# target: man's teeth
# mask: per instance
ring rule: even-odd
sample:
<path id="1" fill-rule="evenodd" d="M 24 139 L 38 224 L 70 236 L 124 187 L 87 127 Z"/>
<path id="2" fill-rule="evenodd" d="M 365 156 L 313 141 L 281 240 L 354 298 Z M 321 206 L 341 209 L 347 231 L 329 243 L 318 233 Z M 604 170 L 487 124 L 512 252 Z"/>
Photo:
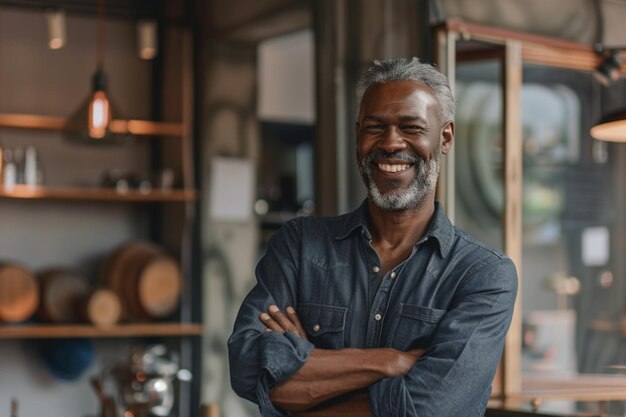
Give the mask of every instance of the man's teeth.
<path id="1" fill-rule="evenodd" d="M 396 172 L 400 172 L 405 170 L 409 168 L 410 164 L 383 164 L 379 163 L 378 165 L 379 169 L 385 172 L 395 173 Z"/>

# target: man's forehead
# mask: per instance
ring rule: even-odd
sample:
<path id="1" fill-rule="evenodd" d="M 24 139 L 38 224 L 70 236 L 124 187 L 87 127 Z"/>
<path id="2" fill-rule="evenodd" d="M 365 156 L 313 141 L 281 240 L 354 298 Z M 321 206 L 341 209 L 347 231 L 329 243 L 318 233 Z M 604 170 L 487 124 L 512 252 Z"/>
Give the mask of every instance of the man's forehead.
<path id="1" fill-rule="evenodd" d="M 403 116 L 410 117 L 417 117 L 424 111 L 431 110 L 440 111 L 439 104 L 435 95 L 431 88 L 424 84 L 416 81 L 408 80 L 396 80 L 372 85 L 368 88 L 363 96 L 360 108 L 360 116 L 363 117 L 371 115 L 376 115 L 376 112 L 380 110 L 380 106 L 405 107 L 414 107 L 415 111 L 408 111 L 408 109 L 404 109 Z"/>
<path id="2" fill-rule="evenodd" d="M 395 114 L 393 118 L 397 119 L 401 122 L 427 122 L 426 119 L 417 114 Z M 374 114 L 366 114 L 362 116 L 364 121 L 368 120 L 375 121 L 381 121 L 386 118 L 380 115 Z"/>

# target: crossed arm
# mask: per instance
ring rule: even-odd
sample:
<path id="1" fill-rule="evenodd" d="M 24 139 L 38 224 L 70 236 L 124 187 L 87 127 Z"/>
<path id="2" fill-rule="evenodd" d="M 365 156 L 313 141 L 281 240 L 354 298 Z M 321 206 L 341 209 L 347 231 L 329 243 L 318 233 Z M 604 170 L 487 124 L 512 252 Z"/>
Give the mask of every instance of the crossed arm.
<path id="1" fill-rule="evenodd" d="M 272 389 L 270 396 L 272 403 L 289 412 L 292 417 L 345 417 L 356 416 L 360 417 L 373 416 L 369 403 L 369 396 L 365 388 L 383 378 L 406 374 L 424 351 L 418 350 L 403 352 L 390 348 L 329 350 L 314 348 L 306 363 L 288 380 Z M 306 340 L 306 334 L 294 308 L 288 307 L 285 314 L 277 306 L 271 305 L 267 313 L 261 313 L 259 318 L 269 331 L 281 333 L 288 332 Z M 328 401 L 344 395 L 340 401 L 328 402 Z"/>

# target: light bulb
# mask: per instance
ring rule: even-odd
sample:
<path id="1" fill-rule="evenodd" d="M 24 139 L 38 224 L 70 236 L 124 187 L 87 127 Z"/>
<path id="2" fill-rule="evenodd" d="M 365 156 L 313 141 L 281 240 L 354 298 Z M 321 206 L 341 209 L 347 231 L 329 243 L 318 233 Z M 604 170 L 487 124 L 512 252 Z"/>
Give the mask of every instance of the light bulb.
<path id="1" fill-rule="evenodd" d="M 89 105 L 89 123 L 88 130 L 90 138 L 99 139 L 104 138 L 110 119 L 110 104 L 107 96 L 105 92 L 101 90 L 95 92 Z"/>

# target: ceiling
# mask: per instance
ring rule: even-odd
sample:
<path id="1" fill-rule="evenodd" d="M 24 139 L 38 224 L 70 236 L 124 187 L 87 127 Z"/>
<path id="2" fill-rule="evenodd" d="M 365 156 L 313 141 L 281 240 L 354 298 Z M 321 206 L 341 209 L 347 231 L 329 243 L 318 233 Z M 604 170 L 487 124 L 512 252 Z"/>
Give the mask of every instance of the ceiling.
<path id="1" fill-rule="evenodd" d="M 600 42 L 606 45 L 626 45 L 626 27 L 622 22 L 626 21 L 626 0 L 414 0 L 419 1 L 429 1 L 442 11 L 437 19 L 459 18 L 465 21 L 549 36 L 589 44 Z M 171 22 L 185 24 L 198 23 L 208 35 L 255 42 L 279 34 L 311 27 L 312 11 L 315 7 L 315 0 L 105 0 L 107 17 L 136 19 L 143 17 L 164 17 Z M 97 0 L 2 0 L 2 7 L 10 7 L 42 9 L 61 6 L 68 14 L 97 15 Z M 342 0 L 357 5 L 359 0 Z"/>
<path id="2" fill-rule="evenodd" d="M 193 2 L 190 0 L 105 0 L 105 13 L 107 17 L 133 19 L 150 17 L 155 18 L 162 14 L 173 20 L 183 19 L 185 9 Z M 98 7 L 98 0 L 2 0 L 2 6 L 5 7 L 35 9 L 62 8 L 69 14 L 92 15 L 97 15 Z"/>

